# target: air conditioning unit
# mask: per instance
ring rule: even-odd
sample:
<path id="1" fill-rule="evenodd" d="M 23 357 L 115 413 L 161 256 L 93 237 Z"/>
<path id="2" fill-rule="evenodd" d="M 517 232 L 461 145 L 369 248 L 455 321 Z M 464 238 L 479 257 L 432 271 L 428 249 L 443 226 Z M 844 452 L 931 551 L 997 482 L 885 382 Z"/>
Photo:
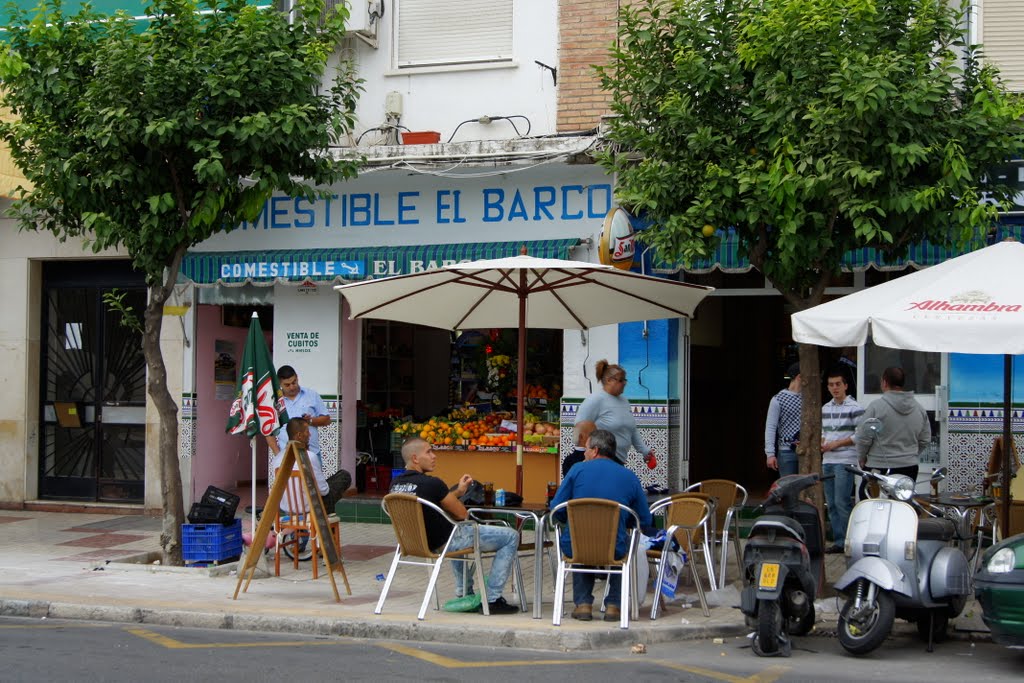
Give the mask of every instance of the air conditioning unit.
<path id="1" fill-rule="evenodd" d="M 377 0 L 325 0 L 325 11 L 329 12 L 336 7 L 349 4 L 349 16 L 345 25 L 347 31 L 361 34 L 370 35 L 374 34 L 374 28 L 371 21 L 371 5 L 378 8 L 381 3 Z M 295 4 L 295 0 L 277 0 L 276 5 L 281 12 L 290 12 Z"/>

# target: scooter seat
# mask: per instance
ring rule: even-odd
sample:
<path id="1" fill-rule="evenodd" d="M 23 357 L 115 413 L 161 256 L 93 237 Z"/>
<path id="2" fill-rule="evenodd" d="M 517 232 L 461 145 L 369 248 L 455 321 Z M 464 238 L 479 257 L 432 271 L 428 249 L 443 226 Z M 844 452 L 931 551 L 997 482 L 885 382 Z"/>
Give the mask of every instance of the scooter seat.
<path id="1" fill-rule="evenodd" d="M 757 532 L 773 528 L 786 534 L 793 538 L 803 542 L 805 534 L 803 527 L 795 520 L 787 516 L 779 515 L 763 515 L 755 520 L 751 529 L 750 535 L 755 536 Z"/>
<path id="2" fill-rule="evenodd" d="M 949 541 L 955 537 L 955 528 L 953 522 L 947 519 L 937 518 L 921 519 L 918 524 L 917 540 Z"/>

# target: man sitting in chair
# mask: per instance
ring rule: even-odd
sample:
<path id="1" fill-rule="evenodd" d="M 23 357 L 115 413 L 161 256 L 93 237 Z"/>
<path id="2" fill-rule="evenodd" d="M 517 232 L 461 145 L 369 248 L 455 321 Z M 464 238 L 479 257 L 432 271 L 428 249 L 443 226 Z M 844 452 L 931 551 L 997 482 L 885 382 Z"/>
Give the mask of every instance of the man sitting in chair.
<path id="1" fill-rule="evenodd" d="M 610 431 L 598 429 L 592 432 L 587 440 L 584 461 L 571 467 L 551 503 L 552 508 L 564 502 L 581 498 L 599 498 L 614 501 L 632 508 L 637 514 L 643 527 L 650 527 L 653 523 L 645 491 L 636 475 L 617 459 L 615 437 Z M 592 621 L 593 590 L 596 574 L 573 573 L 573 598 L 575 606 L 571 617 L 583 621 Z M 605 604 L 604 621 L 620 621 L 621 576 L 614 574 L 608 576 L 609 588 Z M 625 514 L 620 519 L 614 556 L 620 560 L 626 555 L 628 540 Z M 566 557 L 573 554 L 567 527 L 560 541 L 561 550 Z M 564 510 L 555 514 L 566 515 Z"/>
<path id="2" fill-rule="evenodd" d="M 469 474 L 464 474 L 453 491 L 439 478 L 428 474 L 436 468 L 436 455 L 430 443 L 421 438 L 414 437 L 405 441 L 401 450 L 406 472 L 393 480 L 390 493 L 410 493 L 438 505 L 454 519 L 460 521 L 467 519 L 469 513 L 458 497 L 465 494 L 473 479 Z M 505 526 L 479 525 L 480 551 L 496 552 L 487 581 L 486 592 L 490 614 L 511 614 L 520 609 L 505 602 L 502 593 L 518 551 L 519 537 L 517 531 Z M 441 549 L 451 533 L 452 525 L 434 510 L 425 507 L 423 511 L 428 543 L 435 552 Z M 457 531 L 449 547 L 450 551 L 471 547 L 473 543 L 473 528 L 465 525 Z M 463 582 L 466 562 L 453 562 L 456 595 L 462 598 Z M 470 570 L 466 585 L 467 595 L 473 593 L 473 574 Z"/>
<path id="3" fill-rule="evenodd" d="M 330 514 L 334 512 L 335 506 L 349 486 L 351 479 L 347 472 L 340 470 L 329 478 L 325 478 L 319 455 L 309 450 L 310 434 L 309 423 L 304 417 L 290 418 L 286 426 L 288 441 L 297 441 L 307 450 L 317 487 L 323 499 L 326 511 Z M 270 468 L 272 472 L 279 468 L 285 456 L 286 448 L 282 447 L 271 461 Z M 280 508 L 284 513 L 299 512 L 307 512 L 308 508 L 293 511 L 288 509 L 288 495 L 282 495 Z M 298 491 L 297 499 L 305 502 L 305 496 Z M 297 459 L 292 469 L 298 470 L 298 463 Z"/>

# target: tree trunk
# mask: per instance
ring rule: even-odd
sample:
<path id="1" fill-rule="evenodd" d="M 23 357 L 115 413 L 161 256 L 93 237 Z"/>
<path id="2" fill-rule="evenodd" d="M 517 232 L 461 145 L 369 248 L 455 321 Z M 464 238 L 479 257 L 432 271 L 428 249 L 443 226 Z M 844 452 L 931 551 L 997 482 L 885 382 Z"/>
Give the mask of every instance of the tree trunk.
<path id="1" fill-rule="evenodd" d="M 163 522 L 161 544 L 164 565 L 182 565 L 181 527 L 185 520 L 183 505 L 182 485 L 179 467 L 177 405 L 168 389 L 166 368 L 162 355 L 160 340 L 163 318 L 163 308 L 172 290 L 181 260 L 180 255 L 174 259 L 162 284 L 150 284 L 148 300 L 144 315 L 143 351 L 147 366 L 147 390 L 155 405 L 160 422 L 159 427 L 158 447 L 162 486 Z"/>

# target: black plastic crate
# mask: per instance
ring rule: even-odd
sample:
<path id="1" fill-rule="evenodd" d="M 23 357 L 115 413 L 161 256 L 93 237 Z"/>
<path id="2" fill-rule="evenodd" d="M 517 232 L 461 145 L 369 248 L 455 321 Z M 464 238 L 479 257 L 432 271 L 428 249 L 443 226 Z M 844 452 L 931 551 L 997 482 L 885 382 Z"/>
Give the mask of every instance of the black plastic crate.
<path id="1" fill-rule="evenodd" d="M 188 517 L 189 522 L 193 524 L 205 524 L 216 523 L 228 525 L 233 523 L 240 500 L 239 496 L 230 493 L 214 486 L 209 486 L 198 503 L 194 503 L 191 508 Z"/>

